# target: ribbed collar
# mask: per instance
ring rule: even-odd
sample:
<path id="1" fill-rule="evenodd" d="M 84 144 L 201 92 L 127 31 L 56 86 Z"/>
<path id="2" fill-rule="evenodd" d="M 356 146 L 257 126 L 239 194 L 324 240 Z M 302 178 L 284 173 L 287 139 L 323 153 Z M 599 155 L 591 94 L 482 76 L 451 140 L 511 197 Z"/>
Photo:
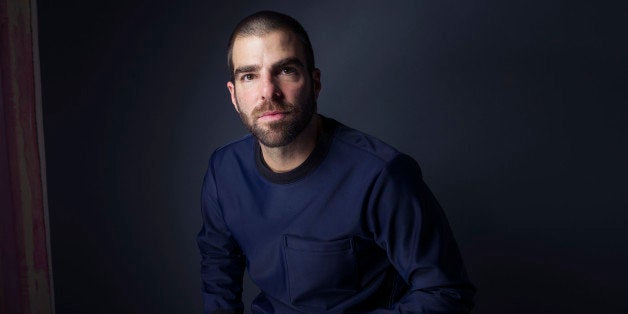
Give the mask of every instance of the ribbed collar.
<path id="1" fill-rule="evenodd" d="M 321 115 L 320 116 L 322 120 L 321 126 L 321 131 L 318 135 L 316 145 L 314 149 L 303 163 L 291 171 L 281 173 L 277 173 L 271 170 L 263 159 L 260 145 L 256 139 L 254 146 L 256 166 L 260 174 L 265 178 L 271 182 L 279 184 L 288 184 L 299 180 L 305 177 L 319 166 L 327 154 L 331 141 L 332 136 L 339 122 Z"/>

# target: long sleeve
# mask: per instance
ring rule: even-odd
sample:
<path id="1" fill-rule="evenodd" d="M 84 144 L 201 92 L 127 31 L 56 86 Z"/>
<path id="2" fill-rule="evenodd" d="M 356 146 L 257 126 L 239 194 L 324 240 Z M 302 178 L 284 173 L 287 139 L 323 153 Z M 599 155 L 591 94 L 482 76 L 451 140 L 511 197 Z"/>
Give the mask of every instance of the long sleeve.
<path id="1" fill-rule="evenodd" d="M 473 307 L 472 299 L 475 289 L 469 281 L 456 243 L 442 209 L 431 192 L 422 180 L 420 168 L 413 159 L 405 155 L 400 155 L 388 164 L 375 182 L 370 200 L 368 220 L 376 241 L 387 253 L 390 261 L 409 286 L 407 292 L 389 312 L 402 313 L 468 313 Z M 383 313 L 388 311 L 376 311 Z"/>
<path id="2" fill-rule="evenodd" d="M 201 257 L 201 272 L 204 313 L 242 313 L 243 305 L 241 300 L 244 265 L 244 257 L 240 248 L 234 240 L 228 228 L 225 223 L 219 203 L 212 162 L 211 161 L 204 179 L 201 195 L 202 227 L 197 237 L 197 241 Z"/>

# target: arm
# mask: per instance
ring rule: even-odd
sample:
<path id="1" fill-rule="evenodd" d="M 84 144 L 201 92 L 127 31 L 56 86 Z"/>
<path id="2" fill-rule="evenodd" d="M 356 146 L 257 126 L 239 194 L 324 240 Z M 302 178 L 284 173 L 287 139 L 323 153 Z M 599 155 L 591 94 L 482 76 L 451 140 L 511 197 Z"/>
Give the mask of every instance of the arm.
<path id="1" fill-rule="evenodd" d="M 387 251 L 389 260 L 409 286 L 407 293 L 394 306 L 392 310 L 398 313 L 468 313 L 473 307 L 472 299 L 475 289 L 468 279 L 461 257 L 445 216 L 440 206 L 422 179 L 420 168 L 412 158 L 401 154 L 384 169 L 375 183 L 369 206 L 369 223 L 378 244 Z"/>
<path id="2" fill-rule="evenodd" d="M 214 176 L 213 168 L 211 161 L 203 183 L 201 195 L 202 227 L 197 237 L 197 241 L 201 256 L 201 270 L 203 305 L 205 314 L 214 313 L 242 313 L 243 305 L 241 300 L 244 265 L 244 256 L 241 250 L 232 237 L 230 232 L 224 221 L 221 209 L 219 205 Z"/>

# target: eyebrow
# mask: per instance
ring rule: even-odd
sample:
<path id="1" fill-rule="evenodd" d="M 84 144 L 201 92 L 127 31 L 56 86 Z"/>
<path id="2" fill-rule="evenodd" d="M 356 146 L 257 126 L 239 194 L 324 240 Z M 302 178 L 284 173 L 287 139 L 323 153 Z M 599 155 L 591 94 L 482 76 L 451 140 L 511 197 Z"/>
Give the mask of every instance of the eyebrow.
<path id="1" fill-rule="evenodd" d="M 249 72 L 253 72 L 258 71 L 260 67 L 256 65 L 245 65 L 247 66 L 238 67 L 234 72 L 234 76 L 239 74 Z"/>
<path id="2" fill-rule="evenodd" d="M 283 67 L 289 65 L 296 65 L 303 68 L 304 66 L 302 62 L 296 57 L 289 57 L 278 61 L 274 63 L 272 67 L 274 68 L 278 68 Z"/>
<path id="3" fill-rule="evenodd" d="M 289 57 L 280 60 L 276 62 L 272 65 L 272 68 L 278 68 L 283 67 L 289 65 L 295 65 L 304 68 L 304 64 L 296 57 Z M 238 74 L 251 72 L 255 72 L 260 70 L 260 66 L 256 65 L 246 65 L 244 66 L 238 67 L 234 72 L 234 76 L 237 76 Z"/>

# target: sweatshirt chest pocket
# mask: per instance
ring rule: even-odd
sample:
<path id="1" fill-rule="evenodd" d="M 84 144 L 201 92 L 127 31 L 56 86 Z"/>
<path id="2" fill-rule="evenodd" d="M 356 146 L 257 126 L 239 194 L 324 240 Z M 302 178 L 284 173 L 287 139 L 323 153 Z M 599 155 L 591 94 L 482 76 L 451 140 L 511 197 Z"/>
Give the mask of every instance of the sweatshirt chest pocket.
<path id="1" fill-rule="evenodd" d="M 291 302 L 294 306 L 315 310 L 328 310 L 357 292 L 359 288 L 359 282 L 356 270 L 355 245 L 352 238 L 346 238 L 329 241 L 325 241 L 303 238 L 291 235 L 284 235 L 284 251 L 286 263 L 287 281 Z"/>

